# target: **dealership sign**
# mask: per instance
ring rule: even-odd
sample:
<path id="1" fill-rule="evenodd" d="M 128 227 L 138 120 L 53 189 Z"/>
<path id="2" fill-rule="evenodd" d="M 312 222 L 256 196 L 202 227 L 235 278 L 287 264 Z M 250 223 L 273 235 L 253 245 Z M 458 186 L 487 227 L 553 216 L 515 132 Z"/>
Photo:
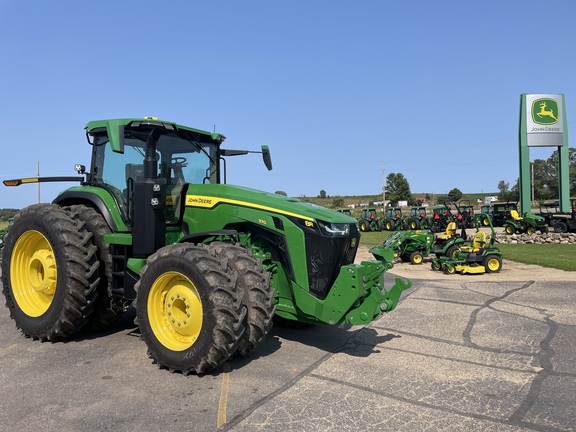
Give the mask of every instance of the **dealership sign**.
<path id="1" fill-rule="evenodd" d="M 562 95 L 546 94 L 527 94 L 525 108 L 527 110 L 526 117 L 526 122 L 527 146 L 546 147 L 550 146 L 559 147 L 564 145 L 564 135 L 562 104 Z"/>

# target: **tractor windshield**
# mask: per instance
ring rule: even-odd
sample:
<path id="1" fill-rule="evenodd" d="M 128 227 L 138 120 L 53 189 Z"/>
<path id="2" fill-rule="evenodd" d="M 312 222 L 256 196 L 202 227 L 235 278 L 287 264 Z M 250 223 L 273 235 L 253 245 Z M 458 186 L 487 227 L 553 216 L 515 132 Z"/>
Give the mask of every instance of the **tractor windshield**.
<path id="1" fill-rule="evenodd" d="M 166 179 L 169 203 L 173 206 L 179 205 L 182 186 L 187 183 L 218 183 L 219 179 L 217 149 L 217 143 L 200 141 L 193 136 L 184 136 L 175 132 L 170 132 L 161 135 L 156 145 L 156 151 L 158 171 L 153 174 Z M 95 136 L 95 152 L 94 165 L 92 169 L 93 182 L 106 188 L 114 195 L 121 208 L 122 212 L 125 216 L 129 214 L 128 210 L 129 190 L 136 178 L 144 176 L 144 164 L 146 140 L 147 134 L 127 132 L 124 138 L 124 153 L 114 152 L 108 142 L 108 137 L 104 135 Z M 179 209 L 168 209 L 177 214 Z"/>

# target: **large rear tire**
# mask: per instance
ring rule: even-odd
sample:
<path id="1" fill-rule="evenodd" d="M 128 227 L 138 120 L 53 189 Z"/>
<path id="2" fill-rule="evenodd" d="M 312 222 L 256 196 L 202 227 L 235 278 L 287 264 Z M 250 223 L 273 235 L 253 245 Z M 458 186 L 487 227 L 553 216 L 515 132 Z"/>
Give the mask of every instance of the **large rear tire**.
<path id="1" fill-rule="evenodd" d="M 245 331 L 240 340 L 237 352 L 244 356 L 264 339 L 273 325 L 272 319 L 275 311 L 274 298 L 274 290 L 270 285 L 270 274 L 264 271 L 260 260 L 253 257 L 249 250 L 240 246 L 216 241 L 213 245 L 218 254 L 228 259 L 228 268 L 237 274 L 237 285 L 243 292 L 243 298 L 242 302 L 247 311 L 244 323 Z"/>
<path id="2" fill-rule="evenodd" d="M 94 313 L 90 317 L 89 322 L 86 327 L 95 330 L 101 330 L 106 328 L 121 316 L 122 311 L 113 309 L 111 305 L 112 281 L 112 256 L 109 249 L 109 244 L 104 241 L 104 235 L 111 232 L 109 227 L 102 215 L 92 208 L 82 205 L 74 205 L 67 208 L 71 213 L 73 218 L 77 218 L 85 222 L 88 229 L 93 235 L 94 242 L 98 249 L 97 254 L 98 261 L 100 262 L 99 271 L 100 282 L 98 286 L 98 297 L 96 301 Z"/>
<path id="3" fill-rule="evenodd" d="M 199 374 L 217 367 L 230 358 L 237 348 L 244 330 L 243 321 L 246 311 L 242 304 L 243 293 L 236 280 L 236 274 L 228 269 L 226 258 L 218 256 L 214 246 L 183 244 L 174 244 L 162 248 L 148 258 L 146 264 L 141 270 L 141 279 L 136 285 L 137 297 L 135 301 L 137 313 L 136 323 L 140 326 L 141 337 L 147 345 L 149 355 L 156 361 L 160 368 L 166 368 L 173 372 L 181 372 L 185 375 L 194 372 Z"/>
<path id="4" fill-rule="evenodd" d="M 47 204 L 40 204 L 27 207 L 18 214 L 5 239 L 2 267 L 3 292 L 12 318 L 25 336 L 43 341 L 54 341 L 64 339 L 79 331 L 88 321 L 98 294 L 96 288 L 99 282 L 98 273 L 97 248 L 94 244 L 92 236 L 82 221 L 73 219 L 70 213 L 58 206 Z"/>

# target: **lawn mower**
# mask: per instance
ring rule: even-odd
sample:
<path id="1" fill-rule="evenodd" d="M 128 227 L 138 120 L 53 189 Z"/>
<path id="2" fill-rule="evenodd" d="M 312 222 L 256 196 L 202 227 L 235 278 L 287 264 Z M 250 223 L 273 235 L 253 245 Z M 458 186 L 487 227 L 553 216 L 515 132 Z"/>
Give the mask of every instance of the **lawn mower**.
<path id="1" fill-rule="evenodd" d="M 548 232 L 548 226 L 546 225 L 545 218 L 531 213 L 526 213 L 521 217 L 516 210 L 510 210 L 510 217 L 504 224 L 504 229 L 506 234 L 525 233 L 529 235 L 533 234 L 538 230 L 543 234 Z"/>
<path id="2" fill-rule="evenodd" d="M 491 273 L 500 272 L 502 265 L 502 252 L 493 246 L 496 241 L 496 234 L 488 214 L 475 215 L 475 224 L 477 231 L 470 245 L 461 245 L 456 255 L 436 258 L 432 260 L 431 267 L 433 271 L 442 271 L 447 274 L 453 274 L 457 272 L 463 274 L 468 273 L 472 274 Z M 491 233 L 490 241 L 487 243 L 486 234 L 478 228 L 487 217 Z"/>

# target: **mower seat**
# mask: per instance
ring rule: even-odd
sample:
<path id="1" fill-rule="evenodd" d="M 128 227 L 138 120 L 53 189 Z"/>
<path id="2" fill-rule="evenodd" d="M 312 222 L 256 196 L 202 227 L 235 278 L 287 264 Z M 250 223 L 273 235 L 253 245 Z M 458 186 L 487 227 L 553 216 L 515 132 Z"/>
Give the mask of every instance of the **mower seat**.
<path id="1" fill-rule="evenodd" d="M 478 231 L 474 237 L 472 244 L 469 246 L 463 246 L 460 248 L 461 252 L 468 253 L 477 252 L 485 246 L 486 242 L 486 235 L 483 231 Z"/>
<path id="2" fill-rule="evenodd" d="M 444 240 L 446 240 L 452 238 L 456 232 L 457 228 L 457 226 L 455 222 L 450 222 L 447 226 L 447 227 L 444 234 L 437 235 L 437 239 Z"/>
<path id="3" fill-rule="evenodd" d="M 514 209 L 510 211 L 510 214 L 513 220 L 517 221 L 521 221 L 524 219 L 518 214 L 517 210 L 514 210 Z"/>

